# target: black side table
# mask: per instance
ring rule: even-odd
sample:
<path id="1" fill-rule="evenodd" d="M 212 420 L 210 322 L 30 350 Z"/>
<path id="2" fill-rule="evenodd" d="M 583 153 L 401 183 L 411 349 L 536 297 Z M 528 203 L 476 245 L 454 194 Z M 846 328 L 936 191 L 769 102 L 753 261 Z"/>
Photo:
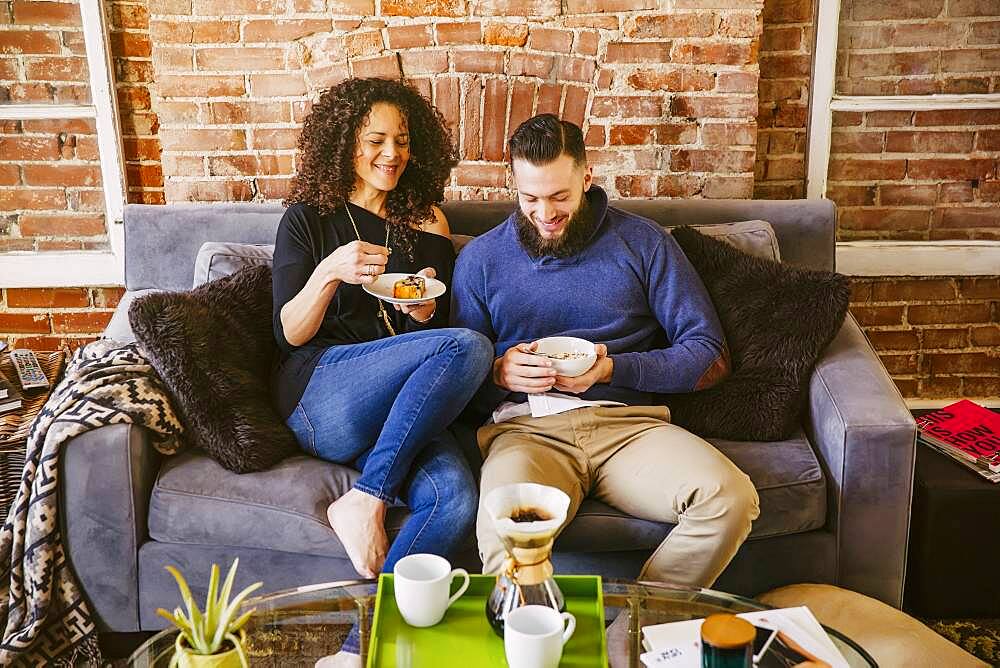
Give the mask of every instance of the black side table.
<path id="1" fill-rule="evenodd" d="M 915 616 L 929 618 L 1000 618 L 1000 575 L 995 567 L 1000 553 L 1000 483 L 991 483 L 928 446 L 917 443 L 907 574 L 903 608 Z"/>

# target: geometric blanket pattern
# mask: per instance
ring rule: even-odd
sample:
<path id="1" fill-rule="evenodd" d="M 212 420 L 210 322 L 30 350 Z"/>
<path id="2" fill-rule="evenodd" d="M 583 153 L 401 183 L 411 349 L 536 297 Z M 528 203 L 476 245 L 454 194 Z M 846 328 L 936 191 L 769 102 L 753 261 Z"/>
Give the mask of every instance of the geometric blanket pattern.
<path id="1" fill-rule="evenodd" d="M 65 556 L 58 520 L 58 464 L 62 446 L 71 438 L 89 430 L 112 424 L 131 423 L 150 429 L 154 447 L 166 456 L 180 451 L 182 427 L 168 399 L 165 388 L 137 345 L 98 340 L 76 350 L 66 372 L 30 428 L 26 449 L 25 466 L 16 497 L 0 533 L 0 624 L 4 628 L 0 649 L 0 665 L 74 665 L 83 660 L 97 664 L 100 660 L 95 622 Z"/>

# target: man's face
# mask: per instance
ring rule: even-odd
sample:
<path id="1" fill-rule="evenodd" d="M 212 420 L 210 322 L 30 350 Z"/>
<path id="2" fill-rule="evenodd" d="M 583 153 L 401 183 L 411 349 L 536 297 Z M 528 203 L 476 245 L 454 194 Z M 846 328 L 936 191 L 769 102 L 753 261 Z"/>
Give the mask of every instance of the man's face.
<path id="1" fill-rule="evenodd" d="M 589 166 L 579 165 L 567 154 L 562 154 L 555 161 L 542 165 L 535 165 L 524 159 L 514 159 L 512 167 L 520 210 L 534 227 L 540 237 L 549 242 L 557 242 L 562 238 L 574 216 L 584 201 L 584 193 L 589 189 L 592 182 L 592 171 Z"/>

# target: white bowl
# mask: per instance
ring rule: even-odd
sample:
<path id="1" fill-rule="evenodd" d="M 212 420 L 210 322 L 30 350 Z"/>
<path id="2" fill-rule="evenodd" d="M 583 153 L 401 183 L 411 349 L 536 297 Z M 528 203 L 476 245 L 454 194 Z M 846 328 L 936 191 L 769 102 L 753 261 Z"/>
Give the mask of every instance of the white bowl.
<path id="1" fill-rule="evenodd" d="M 582 338 L 563 336 L 541 338 L 537 342 L 536 353 L 541 353 L 548 356 L 562 354 L 573 355 L 568 359 L 549 358 L 558 375 L 569 377 L 579 376 L 588 371 L 595 364 L 597 357 L 594 344 Z"/>

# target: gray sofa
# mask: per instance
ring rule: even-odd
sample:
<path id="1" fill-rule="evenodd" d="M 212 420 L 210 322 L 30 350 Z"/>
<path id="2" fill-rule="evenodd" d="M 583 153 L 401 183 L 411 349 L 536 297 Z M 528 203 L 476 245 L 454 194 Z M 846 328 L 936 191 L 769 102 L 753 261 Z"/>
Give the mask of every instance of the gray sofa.
<path id="1" fill-rule="evenodd" d="M 165 458 L 155 453 L 143 428 L 115 424 L 73 438 L 62 459 L 61 521 L 69 557 L 104 632 L 160 629 L 164 622 L 153 611 L 178 604 L 176 588 L 163 565 L 176 564 L 202 596 L 210 565 L 240 557 L 239 581 L 264 580 L 266 591 L 357 577 L 324 517 L 328 500 L 348 489 L 356 472 L 306 456 L 294 457 L 265 472 L 237 476 L 196 452 Z M 714 588 L 749 596 L 796 581 L 832 583 L 867 594 L 898 607 L 902 597 L 916 430 L 902 399 L 855 321 L 850 316 L 819 362 L 809 384 L 809 408 L 801 430 L 786 442 L 714 442 L 750 476 L 760 492 L 761 514 L 751 535 Z M 191 204 L 163 206 L 130 205 L 125 210 L 126 292 L 111 328 L 121 328 L 131 299 L 147 290 L 189 290 L 198 249 L 208 240 L 270 245 L 282 210 L 279 205 Z M 770 221 L 784 262 L 804 267 L 834 269 L 835 210 L 829 201 L 664 200 L 615 203 L 666 225 L 723 223 L 755 219 Z M 634 578 L 644 560 L 672 527 L 631 517 L 590 499 L 556 542 L 556 571 Z M 504 219 L 511 203 L 460 202 L 444 206 L 454 233 L 477 235 Z M 405 509 L 391 510 L 389 527 L 399 527 Z M 477 568 L 472 549 L 455 560 Z M 462 439 L 471 439 L 471 428 L 457 428 Z"/>

